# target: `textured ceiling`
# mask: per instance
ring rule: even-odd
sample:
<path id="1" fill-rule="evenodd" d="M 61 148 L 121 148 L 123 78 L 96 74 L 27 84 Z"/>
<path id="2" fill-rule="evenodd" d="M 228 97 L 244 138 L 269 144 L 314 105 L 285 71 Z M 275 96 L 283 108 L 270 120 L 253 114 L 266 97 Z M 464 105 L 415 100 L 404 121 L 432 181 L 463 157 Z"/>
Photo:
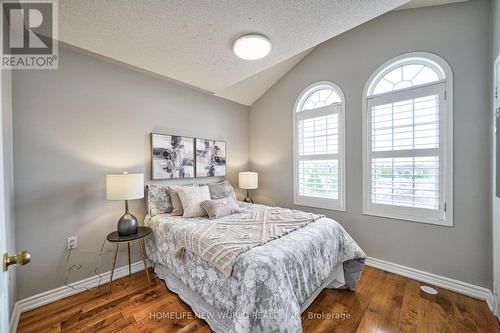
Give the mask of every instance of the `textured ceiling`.
<path id="1" fill-rule="evenodd" d="M 60 0 L 59 5 L 59 38 L 63 42 L 210 92 L 246 105 L 250 105 L 306 55 L 308 50 L 324 41 L 406 3 L 409 0 L 297 0 L 293 1 L 261 0 L 208 0 L 204 1 L 140 0 L 129 1 L 117 0 Z M 274 44 L 269 56 L 261 60 L 245 61 L 238 58 L 233 54 L 231 46 L 234 39 L 248 32 L 261 33 L 269 37 Z"/>
<path id="2" fill-rule="evenodd" d="M 251 105 L 255 100 L 261 96 L 308 54 L 314 49 L 311 48 L 279 63 L 250 77 L 236 83 L 221 91 L 217 92 L 217 96 L 238 102 L 245 105 Z"/>
<path id="3" fill-rule="evenodd" d="M 189 0 L 60 0 L 59 5 L 59 39 L 63 42 L 91 52 L 159 75 L 249 106 L 292 68 L 317 45 L 329 39 L 391 10 L 456 2 L 460 0 L 403 0 Z M 273 47 L 268 57 L 254 61 L 247 61 L 237 58 L 232 51 L 232 43 L 237 37 L 250 32 L 262 33 L 271 39 Z"/>

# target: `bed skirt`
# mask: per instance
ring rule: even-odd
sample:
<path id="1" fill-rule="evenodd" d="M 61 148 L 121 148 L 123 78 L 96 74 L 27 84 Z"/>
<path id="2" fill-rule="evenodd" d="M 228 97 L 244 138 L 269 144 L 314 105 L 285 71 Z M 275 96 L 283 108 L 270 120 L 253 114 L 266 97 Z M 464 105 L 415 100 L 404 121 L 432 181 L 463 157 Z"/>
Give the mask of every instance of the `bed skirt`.
<path id="1" fill-rule="evenodd" d="M 187 286 L 179 279 L 164 265 L 156 264 L 154 270 L 158 277 L 165 281 L 167 288 L 178 295 L 183 301 L 189 305 L 197 317 L 206 321 L 212 330 L 218 333 L 223 333 L 234 332 L 234 327 L 232 317 L 227 313 L 206 302 L 199 294 Z M 332 289 L 343 288 L 354 290 L 361 275 L 362 270 L 364 266 L 364 259 L 353 259 L 338 265 L 323 285 L 314 292 L 311 295 L 301 306 L 301 312 L 305 311 L 323 289 L 328 288 Z"/>

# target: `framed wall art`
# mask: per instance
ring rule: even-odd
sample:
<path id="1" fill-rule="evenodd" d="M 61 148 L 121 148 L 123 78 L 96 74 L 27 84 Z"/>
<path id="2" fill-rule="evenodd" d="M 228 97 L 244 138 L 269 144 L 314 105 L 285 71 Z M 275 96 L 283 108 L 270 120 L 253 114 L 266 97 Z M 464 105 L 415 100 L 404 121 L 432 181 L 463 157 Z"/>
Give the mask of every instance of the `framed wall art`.
<path id="1" fill-rule="evenodd" d="M 226 142 L 221 141 L 197 138 L 195 151 L 196 159 L 196 177 L 221 177 L 226 176 Z"/>
<path id="2" fill-rule="evenodd" d="M 194 149 L 195 142 L 194 138 L 181 136 L 151 133 L 152 155 L 152 179 L 156 180 L 161 179 L 174 179 L 191 178 L 195 177 L 195 172 Z"/>

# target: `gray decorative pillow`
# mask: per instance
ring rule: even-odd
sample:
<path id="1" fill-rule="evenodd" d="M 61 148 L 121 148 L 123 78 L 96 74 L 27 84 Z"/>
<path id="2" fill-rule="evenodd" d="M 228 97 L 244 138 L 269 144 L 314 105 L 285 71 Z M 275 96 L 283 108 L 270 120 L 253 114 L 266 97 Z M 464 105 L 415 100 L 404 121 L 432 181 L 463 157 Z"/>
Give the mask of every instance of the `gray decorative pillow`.
<path id="1" fill-rule="evenodd" d="M 202 201 L 201 205 L 208 215 L 210 219 L 215 219 L 239 213 L 242 211 L 232 196 L 228 196 L 220 199 Z"/>
<path id="2" fill-rule="evenodd" d="M 172 206 L 172 215 L 177 216 L 182 216 L 184 212 L 183 208 L 178 192 L 179 189 L 183 188 L 183 186 L 170 186 L 169 189 Z M 188 186 L 194 186 L 192 185 L 185 185 Z"/>
<path id="3" fill-rule="evenodd" d="M 232 186 L 228 180 L 224 180 L 224 181 L 216 183 L 208 184 L 207 185 L 209 188 L 210 195 L 211 199 L 219 199 L 224 198 L 228 196 L 231 196 L 236 202 L 236 198 L 234 190 Z"/>
<path id="4" fill-rule="evenodd" d="M 172 205 L 170 196 L 168 186 L 164 185 L 147 185 L 147 206 L 148 214 L 152 217 L 156 215 L 172 212 Z"/>

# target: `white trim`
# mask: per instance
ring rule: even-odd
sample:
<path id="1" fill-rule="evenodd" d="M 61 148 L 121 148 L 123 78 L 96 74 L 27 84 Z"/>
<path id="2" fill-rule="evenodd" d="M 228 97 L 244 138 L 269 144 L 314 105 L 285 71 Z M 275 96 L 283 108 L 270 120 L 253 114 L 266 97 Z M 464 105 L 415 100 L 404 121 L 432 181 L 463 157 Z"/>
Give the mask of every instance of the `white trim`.
<path id="1" fill-rule="evenodd" d="M 388 60 L 375 71 L 371 75 L 364 87 L 362 99 L 362 185 L 363 189 L 362 200 L 362 213 L 368 215 L 392 218 L 444 226 L 453 226 L 453 74 L 451 68 L 445 60 L 434 54 L 422 52 L 415 52 L 401 55 Z M 413 91 L 419 94 L 426 94 L 433 91 L 439 91 L 440 99 L 440 105 L 445 105 L 445 111 L 440 113 L 440 121 L 442 125 L 440 136 L 444 144 L 440 144 L 440 157 L 444 156 L 440 162 L 441 186 L 440 190 L 443 194 L 440 203 L 439 218 L 421 215 L 415 209 L 404 212 L 401 207 L 391 206 L 374 208 L 371 202 L 371 171 L 369 166 L 371 153 L 368 146 L 368 139 L 370 135 L 368 112 L 370 105 L 393 101 L 393 96 L 400 98 L 408 98 Z M 422 61 L 432 65 L 442 73 L 445 79 L 428 84 L 394 92 L 390 94 L 382 94 L 368 97 L 368 93 L 373 87 L 373 83 L 390 69 L 399 66 L 404 63 L 406 59 Z"/>
<path id="2" fill-rule="evenodd" d="M 78 293 L 86 291 L 86 288 L 93 288 L 97 286 L 99 282 L 99 276 L 96 275 L 91 277 L 68 284 L 72 287 L 66 286 L 62 286 L 55 289 L 49 290 L 33 296 L 17 301 L 14 307 L 10 322 L 10 333 L 16 333 L 21 313 L 28 311 L 33 309 L 62 299 Z M 128 275 L 128 265 L 115 269 L 113 277 L 113 281 Z M 144 270 L 144 265 L 142 261 L 137 261 L 131 265 L 131 272 L 134 273 Z M 101 274 L 101 285 L 109 283 L 110 271 Z M 148 259 L 147 266 L 151 266 Z M 75 288 L 80 290 L 71 289 L 71 287 Z"/>
<path id="3" fill-rule="evenodd" d="M 387 218 L 408 221 L 435 225 L 450 226 L 444 222 L 445 220 L 432 216 L 427 212 L 430 210 L 418 208 L 409 208 L 415 214 L 410 214 L 407 212 L 397 212 L 398 208 L 406 208 L 404 207 L 392 207 L 388 205 L 378 204 L 372 204 L 370 209 L 362 209 L 362 214 L 364 215 Z"/>
<path id="4" fill-rule="evenodd" d="M 11 239 L 10 235 L 7 235 L 7 226 L 6 209 L 10 209 L 7 205 L 7 199 L 10 193 L 6 193 L 6 188 L 5 184 L 9 181 L 5 178 L 4 165 L 5 154 L 4 149 L 5 144 L 3 131 L 4 129 L 3 122 L 5 118 L 3 114 L 7 112 L 3 109 L 4 103 L 3 99 L 8 98 L 4 93 L 5 88 L 3 87 L 4 81 L 3 77 L 7 74 L 2 71 L 0 74 L 0 90 L 2 94 L 0 98 L 0 256 L 3 260 L 4 253 L 7 253 L 10 249 L 6 246 L 10 243 Z M 0 332 L 7 333 L 7 323 L 10 306 L 9 271 L 4 271 L 3 262 L 0 271 Z"/>
<path id="5" fill-rule="evenodd" d="M 494 300 L 492 291 L 486 288 L 450 278 L 430 273 L 416 269 L 379 259 L 370 257 L 368 257 L 365 262 L 366 265 L 405 277 L 433 285 L 445 289 L 478 299 L 486 301 L 487 304 L 490 310 L 494 313 Z"/>
<path id="6" fill-rule="evenodd" d="M 386 151 L 375 151 L 371 153 L 373 158 L 390 158 L 394 157 L 398 158 L 417 157 L 422 157 L 435 156 L 439 154 L 439 148 L 429 148 L 427 149 L 422 149 L 414 150 L 406 149 L 408 150 Z"/>
<path id="7" fill-rule="evenodd" d="M 409 88 L 400 89 L 379 94 L 373 95 L 368 95 L 367 98 L 368 100 L 373 99 L 377 99 L 381 97 L 384 97 L 395 94 L 400 93 L 404 94 L 405 92 L 414 90 L 418 88 L 425 88 L 431 86 L 438 85 L 441 83 L 445 83 L 446 79 L 441 79 L 443 80 L 440 80 L 424 84 L 416 86 L 408 87 Z"/>
<path id="8" fill-rule="evenodd" d="M 296 100 L 293 109 L 293 140 L 292 144 L 293 150 L 293 182 L 294 189 L 293 204 L 298 205 L 346 212 L 346 160 L 345 153 L 346 147 L 345 143 L 346 139 L 345 131 L 346 127 L 346 103 L 345 96 L 341 88 L 335 83 L 328 81 L 319 81 L 311 84 L 301 91 Z M 306 197 L 299 195 L 298 191 L 299 187 L 298 180 L 298 162 L 297 123 L 298 114 L 297 111 L 298 107 L 302 105 L 308 96 L 310 91 L 319 87 L 324 87 L 333 88 L 338 94 L 342 101 L 340 113 L 336 111 L 330 112 L 339 114 L 338 153 L 338 161 L 340 180 L 339 199 L 332 199 L 309 197 L 305 200 Z M 315 109 L 322 111 L 328 107 Z M 301 112 L 308 112 L 307 109 Z M 338 102 L 332 105 L 338 105 Z"/>
<path id="9" fill-rule="evenodd" d="M 9 331 L 12 333 L 18 332 L 17 331 L 17 329 L 21 313 L 18 303 L 17 302 L 14 306 L 12 314 L 9 325 Z"/>
<path id="10" fill-rule="evenodd" d="M 320 197 L 304 196 L 297 195 L 294 200 L 294 204 L 307 207 L 312 207 L 326 209 L 330 210 L 345 211 L 345 207 L 341 207 L 340 200 Z"/>
<path id="11" fill-rule="evenodd" d="M 496 98 L 495 97 L 495 89 L 500 89 L 497 85 L 497 77 L 500 73 L 495 69 L 500 68 L 500 56 L 499 54 L 494 62 L 493 67 L 492 104 L 492 129 L 491 127 L 492 135 L 492 150 L 491 154 L 492 158 L 492 172 L 491 176 L 492 182 L 492 194 L 491 192 L 492 200 L 492 218 L 493 240 L 493 274 L 494 292 L 496 288 L 496 295 L 493 296 L 496 307 L 496 316 L 500 319 L 500 261 L 500 216 L 496 218 L 500 213 L 496 208 L 498 199 L 496 196 L 496 182 L 500 180 L 496 179 L 496 132 L 496 107 L 500 107 L 500 97 Z"/>
<path id="12" fill-rule="evenodd" d="M 304 110 L 304 111 L 297 112 L 297 119 L 300 120 L 312 118 L 334 114 L 342 112 L 342 103 L 334 103 L 329 105 L 313 109 Z"/>
<path id="13" fill-rule="evenodd" d="M 447 75 L 446 68 L 443 68 L 442 63 L 444 60 L 440 57 L 431 53 L 421 52 L 413 52 L 400 55 L 387 61 L 373 73 L 368 82 L 370 83 L 367 89 L 367 95 L 373 95 L 372 93 L 377 84 L 383 77 L 394 69 L 406 64 L 419 64 L 424 65 L 434 70 L 441 80 L 448 77 Z"/>
<path id="14" fill-rule="evenodd" d="M 411 87 L 403 90 L 398 90 L 385 93 L 384 94 L 367 96 L 366 97 L 370 104 L 370 106 L 374 106 L 386 104 L 415 98 L 424 97 L 434 94 L 438 94 L 439 88 L 441 86 L 446 84 L 446 80 L 440 80 L 432 83 L 420 86 Z"/>
<path id="15" fill-rule="evenodd" d="M 299 161 L 318 160 L 326 160 L 331 159 L 338 160 L 339 158 L 339 154 L 318 154 L 314 155 L 303 155 L 299 157 Z"/>

